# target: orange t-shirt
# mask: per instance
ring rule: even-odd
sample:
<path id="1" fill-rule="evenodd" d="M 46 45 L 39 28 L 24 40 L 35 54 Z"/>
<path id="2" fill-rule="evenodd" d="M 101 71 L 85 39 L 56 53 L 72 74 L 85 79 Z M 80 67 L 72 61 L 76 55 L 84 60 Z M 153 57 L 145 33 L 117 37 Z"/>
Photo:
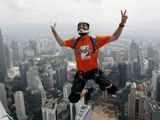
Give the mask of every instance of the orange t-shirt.
<path id="1" fill-rule="evenodd" d="M 86 72 L 97 68 L 98 66 L 98 60 L 97 62 L 98 58 L 99 48 L 106 44 L 110 42 L 110 40 L 111 36 L 96 36 L 96 47 L 95 45 L 96 49 L 94 53 L 93 50 L 93 44 L 91 40 L 90 36 L 86 35 L 87 36 L 84 36 L 80 39 L 76 45 L 75 56 L 77 68 L 78 71 L 81 71 Z M 73 39 L 68 39 L 70 40 L 65 40 L 64 42 L 67 47 L 73 48 L 73 43 L 74 45 Z"/>

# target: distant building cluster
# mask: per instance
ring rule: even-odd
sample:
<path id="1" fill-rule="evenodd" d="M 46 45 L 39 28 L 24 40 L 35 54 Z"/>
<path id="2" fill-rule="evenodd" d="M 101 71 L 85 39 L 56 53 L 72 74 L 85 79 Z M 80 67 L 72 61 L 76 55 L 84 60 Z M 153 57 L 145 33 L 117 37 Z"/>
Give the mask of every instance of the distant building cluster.
<path id="1" fill-rule="evenodd" d="M 71 92 L 72 83 L 76 72 L 76 66 L 74 62 L 72 52 L 67 49 L 59 49 L 55 46 L 53 41 L 46 37 L 39 38 L 38 40 L 30 40 L 27 42 L 22 44 L 14 40 L 9 43 L 6 43 L 0 30 L 0 103 L 0 120 L 92 120 L 92 112 L 98 103 L 97 96 L 100 95 L 106 103 L 111 100 L 115 106 L 118 106 L 120 112 L 115 112 L 118 120 L 159 120 L 160 118 L 160 67 L 160 53 L 156 47 L 149 45 L 142 45 L 135 41 L 131 41 L 127 39 L 117 41 L 100 50 L 99 59 L 100 68 L 106 73 L 107 77 L 106 79 L 111 80 L 119 89 L 117 95 L 113 96 L 108 95 L 106 91 L 104 92 L 97 90 L 95 94 L 93 94 L 88 104 L 85 104 L 85 98 L 82 98 L 78 103 L 74 104 L 69 102 L 68 97 Z"/>

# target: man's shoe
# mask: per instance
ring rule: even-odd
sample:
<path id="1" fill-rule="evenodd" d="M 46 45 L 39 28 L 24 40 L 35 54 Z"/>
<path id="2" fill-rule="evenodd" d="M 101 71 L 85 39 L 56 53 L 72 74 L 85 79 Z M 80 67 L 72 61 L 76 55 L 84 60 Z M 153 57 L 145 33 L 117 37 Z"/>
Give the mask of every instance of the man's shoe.
<path id="1" fill-rule="evenodd" d="M 111 87 L 107 88 L 107 90 L 108 94 L 115 95 L 118 90 L 118 88 L 114 85 L 112 83 Z"/>
<path id="2" fill-rule="evenodd" d="M 86 103 L 91 99 L 91 95 L 94 89 L 92 87 L 86 90 L 88 90 L 88 91 L 85 96 L 85 99 Z"/>

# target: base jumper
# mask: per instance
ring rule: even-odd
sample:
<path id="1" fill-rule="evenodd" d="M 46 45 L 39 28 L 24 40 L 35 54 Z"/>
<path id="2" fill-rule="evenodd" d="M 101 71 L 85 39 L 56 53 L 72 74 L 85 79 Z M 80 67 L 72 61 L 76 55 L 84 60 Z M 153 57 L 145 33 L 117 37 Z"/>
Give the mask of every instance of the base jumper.
<path id="1" fill-rule="evenodd" d="M 56 40 L 61 47 L 68 47 L 74 50 L 75 58 L 76 63 L 77 71 L 74 78 L 73 84 L 71 89 L 71 93 L 69 96 L 69 98 L 70 102 L 75 103 L 79 101 L 81 97 L 87 95 L 87 93 L 89 94 L 91 90 L 89 89 L 85 89 L 86 82 L 91 79 L 94 80 L 95 83 L 99 85 L 99 87 L 102 91 L 107 90 L 108 94 L 116 94 L 117 90 L 118 90 L 116 86 L 111 83 L 111 81 L 105 79 L 105 77 L 106 77 L 104 73 L 100 68 L 98 64 L 98 57 L 99 49 L 103 46 L 118 39 L 121 34 L 126 23 L 128 17 L 126 14 L 126 9 L 123 13 L 123 11 L 121 11 L 121 21 L 118 27 L 112 35 L 98 36 L 93 37 L 89 35 L 89 30 L 90 26 L 89 23 L 85 22 L 79 22 L 77 28 L 77 32 L 78 30 L 79 37 L 74 37 L 70 39 L 64 40 L 59 36 L 55 29 L 56 24 L 55 23 L 52 27 L 51 25 L 51 30 Z"/>

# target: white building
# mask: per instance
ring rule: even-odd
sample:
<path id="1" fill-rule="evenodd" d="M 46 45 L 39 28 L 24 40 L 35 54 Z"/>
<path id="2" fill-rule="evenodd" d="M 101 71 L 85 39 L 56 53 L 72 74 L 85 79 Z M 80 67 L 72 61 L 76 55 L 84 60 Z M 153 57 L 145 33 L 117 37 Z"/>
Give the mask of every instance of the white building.
<path id="1" fill-rule="evenodd" d="M 69 95 L 70 95 L 71 91 L 72 84 L 70 83 L 66 83 L 63 88 L 63 97 L 68 99 Z"/>
<path id="2" fill-rule="evenodd" d="M 15 101 L 16 113 L 19 120 L 26 120 L 27 119 L 25 107 L 24 100 L 24 96 L 22 91 L 17 91 L 14 96 Z"/>

